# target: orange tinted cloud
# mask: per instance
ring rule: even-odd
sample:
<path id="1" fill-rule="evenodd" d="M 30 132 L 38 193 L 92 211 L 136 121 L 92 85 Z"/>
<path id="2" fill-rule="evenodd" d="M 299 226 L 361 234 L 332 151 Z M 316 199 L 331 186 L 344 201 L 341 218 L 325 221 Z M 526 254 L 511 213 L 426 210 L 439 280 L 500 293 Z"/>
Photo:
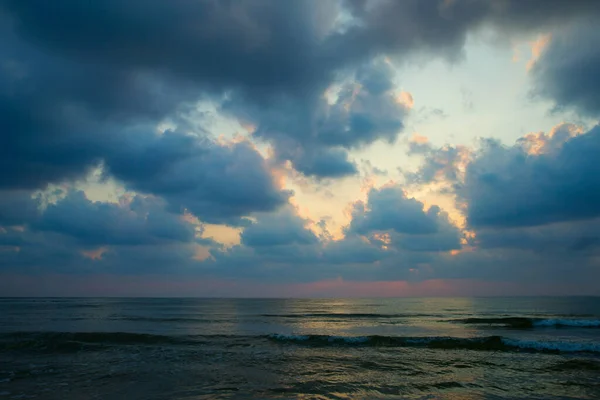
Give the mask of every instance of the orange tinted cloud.
<path id="1" fill-rule="evenodd" d="M 548 134 L 541 132 L 530 133 L 519 139 L 519 142 L 526 152 L 530 155 L 536 155 L 545 154 L 553 150 L 559 148 L 569 139 L 584 133 L 583 127 L 574 124 L 566 123 L 562 123 L 553 127 Z"/>
<path id="2" fill-rule="evenodd" d="M 397 97 L 396 98 L 397 103 L 398 103 L 404 106 L 408 109 L 412 109 L 414 105 L 414 101 L 413 97 L 411 93 L 406 91 L 401 91 Z"/>
<path id="3" fill-rule="evenodd" d="M 415 132 L 411 138 L 411 142 L 422 144 L 428 143 L 428 141 L 429 141 L 427 137 L 419 134 Z"/>
<path id="4" fill-rule="evenodd" d="M 197 261 L 203 261 L 208 259 L 212 257 L 208 247 L 203 246 L 199 245 L 195 245 L 195 249 L 193 259 Z"/>
<path id="5" fill-rule="evenodd" d="M 83 251 L 80 253 L 85 257 L 94 261 L 101 260 L 104 253 L 108 252 L 108 248 L 104 247 L 103 247 L 98 248 L 93 250 Z"/>
<path id="6" fill-rule="evenodd" d="M 211 238 L 216 241 L 227 246 L 231 246 L 236 245 L 240 243 L 240 236 L 241 228 L 235 228 L 224 225 L 204 224 L 204 229 L 202 234 L 202 238 Z"/>
<path id="7" fill-rule="evenodd" d="M 531 57 L 526 66 L 527 70 L 531 70 L 543 52 L 546 47 L 547 47 L 551 40 L 551 34 L 543 34 L 538 37 L 534 42 L 530 42 L 531 50 Z"/>

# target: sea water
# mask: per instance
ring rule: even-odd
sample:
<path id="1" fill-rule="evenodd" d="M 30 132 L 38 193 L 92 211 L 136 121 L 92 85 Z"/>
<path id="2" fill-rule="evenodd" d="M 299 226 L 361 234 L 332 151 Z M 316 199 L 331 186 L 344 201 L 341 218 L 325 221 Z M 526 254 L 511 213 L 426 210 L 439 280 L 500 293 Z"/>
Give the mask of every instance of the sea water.
<path id="1" fill-rule="evenodd" d="M 546 298 L 531 298 L 291 299 L 91 299 L 40 298 L 0 299 L 0 399 L 242 399 L 246 398 L 267 399 L 600 399 L 600 298 Z"/>

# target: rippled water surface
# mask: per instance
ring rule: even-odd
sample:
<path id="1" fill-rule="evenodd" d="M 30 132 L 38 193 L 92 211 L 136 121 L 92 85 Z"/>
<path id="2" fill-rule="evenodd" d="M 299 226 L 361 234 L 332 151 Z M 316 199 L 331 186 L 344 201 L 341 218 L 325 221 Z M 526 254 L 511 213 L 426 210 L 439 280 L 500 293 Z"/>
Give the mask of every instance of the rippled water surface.
<path id="1" fill-rule="evenodd" d="M 222 299 L 0 299 L 0 399 L 235 399 L 239 398 L 286 399 L 600 399 L 600 298 L 574 298 L 400 299 L 257 300 Z"/>

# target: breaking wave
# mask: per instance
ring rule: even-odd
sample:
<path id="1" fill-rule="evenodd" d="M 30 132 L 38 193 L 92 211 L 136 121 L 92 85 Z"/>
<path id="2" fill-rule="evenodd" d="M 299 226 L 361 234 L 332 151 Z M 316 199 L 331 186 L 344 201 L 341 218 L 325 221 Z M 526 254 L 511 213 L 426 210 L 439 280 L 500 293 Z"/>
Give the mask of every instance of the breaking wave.
<path id="1" fill-rule="evenodd" d="M 518 329 L 527 329 L 539 327 L 572 328 L 600 328 L 600 320 L 596 319 L 543 319 L 516 317 L 504 317 L 500 318 L 470 318 L 455 320 L 451 321 L 465 324 L 488 325 L 495 325 Z"/>
<path id="2" fill-rule="evenodd" d="M 558 353 L 591 353 L 600 354 L 600 342 L 586 342 L 582 343 L 559 341 L 543 341 L 512 339 L 500 336 L 492 336 L 468 338 L 446 337 L 370 336 L 297 335 L 274 334 L 254 336 L 218 335 L 202 335 L 172 336 L 136 333 L 112 332 L 23 332 L 0 335 L 0 350 L 62 352 L 99 351 L 108 347 L 123 346 L 198 346 L 216 344 L 228 346 L 252 346 L 259 341 L 281 345 L 295 345 L 311 347 L 390 347 L 423 348 L 443 350 L 459 350 Z"/>
<path id="3" fill-rule="evenodd" d="M 438 315 L 424 314 L 412 314 L 408 313 L 404 314 L 392 314 L 370 313 L 328 313 L 324 312 L 322 313 L 313 313 L 291 314 L 261 314 L 261 317 L 272 318 L 288 318 L 292 319 L 297 318 L 316 318 L 349 319 L 384 319 L 407 318 L 430 317 L 435 317 Z"/>
<path id="4" fill-rule="evenodd" d="M 432 337 L 404 337 L 382 336 L 364 336 L 352 337 L 321 335 L 289 335 L 273 334 L 268 337 L 272 340 L 277 342 L 313 346 L 366 346 L 389 347 L 420 347 L 434 349 L 457 349 L 487 351 L 520 351 L 554 353 L 600 353 L 600 343 L 578 343 L 555 341 L 528 341 L 506 338 L 499 336 L 490 336 L 478 338 Z"/>
<path id="5" fill-rule="evenodd" d="M 570 327 L 593 328 L 600 328 L 600 320 L 567 319 L 543 319 L 541 320 L 534 321 L 533 325 L 536 327 Z"/>

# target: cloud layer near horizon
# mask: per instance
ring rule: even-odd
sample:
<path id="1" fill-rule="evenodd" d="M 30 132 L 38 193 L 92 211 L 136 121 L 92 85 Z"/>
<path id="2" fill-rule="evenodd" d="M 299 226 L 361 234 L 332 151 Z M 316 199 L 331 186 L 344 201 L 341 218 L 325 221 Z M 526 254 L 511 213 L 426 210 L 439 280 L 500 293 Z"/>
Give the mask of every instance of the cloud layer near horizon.
<path id="1" fill-rule="evenodd" d="M 285 180 L 296 179 L 322 189 L 339 182 L 367 178 L 355 155 L 379 143 L 392 145 L 405 136 L 414 99 L 403 87 L 401 71 L 406 62 L 440 60 L 460 66 L 468 36 L 490 31 L 514 41 L 547 31 L 552 38 L 531 67 L 532 101 L 550 101 L 556 113 L 565 110 L 583 118 L 600 117 L 599 38 L 595 25 L 600 17 L 600 3 L 584 0 L 485 1 L 481 0 L 375 2 L 356 0 L 241 1 L 98 1 L 92 3 L 0 0 L 0 274 L 86 273 L 185 275 L 199 279 L 237 279 L 285 284 L 343 279 L 353 281 L 419 281 L 433 279 L 474 279 L 490 281 L 582 283 L 600 277 L 600 198 L 599 183 L 600 128 L 564 123 L 547 132 L 526 135 L 510 146 L 479 131 L 480 145 L 436 145 L 422 140 L 409 142 L 409 154 L 420 157 L 421 165 L 394 182 L 367 187 L 362 198 L 347 198 L 348 218 L 338 235 L 331 231 L 332 221 L 311 219 Z M 94 171 L 100 171 L 100 183 L 115 182 L 123 191 L 110 201 L 95 201 L 81 187 Z M 210 124 L 213 114 L 245 128 L 243 138 L 219 139 Z M 454 207 L 424 201 L 412 193 L 427 190 L 452 199 Z M 212 228 L 234 232 L 231 244 L 210 233 Z"/>

